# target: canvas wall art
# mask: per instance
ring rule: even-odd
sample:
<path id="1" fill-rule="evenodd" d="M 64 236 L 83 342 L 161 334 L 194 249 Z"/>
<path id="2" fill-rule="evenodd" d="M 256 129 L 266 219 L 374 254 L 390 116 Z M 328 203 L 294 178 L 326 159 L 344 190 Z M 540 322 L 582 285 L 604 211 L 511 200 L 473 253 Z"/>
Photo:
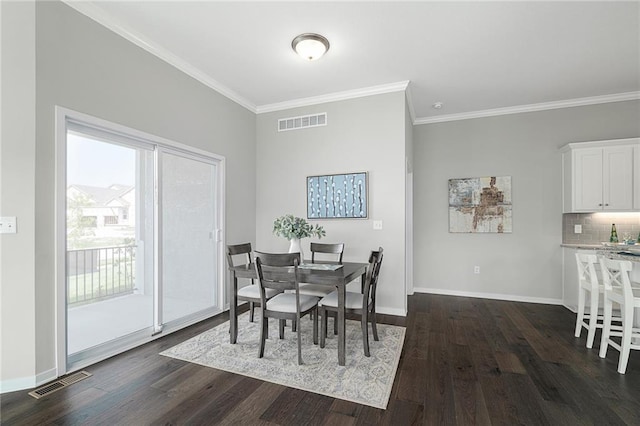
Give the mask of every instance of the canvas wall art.
<path id="1" fill-rule="evenodd" d="M 367 218 L 367 206 L 368 199 L 367 184 L 367 172 L 358 172 L 356 173 L 327 175 L 319 176 L 307 176 L 307 218 L 312 219 L 339 218 Z"/>
<path id="2" fill-rule="evenodd" d="M 449 232 L 456 233 L 512 233 L 512 201 L 511 176 L 490 177 L 451 179 L 449 181 Z"/>

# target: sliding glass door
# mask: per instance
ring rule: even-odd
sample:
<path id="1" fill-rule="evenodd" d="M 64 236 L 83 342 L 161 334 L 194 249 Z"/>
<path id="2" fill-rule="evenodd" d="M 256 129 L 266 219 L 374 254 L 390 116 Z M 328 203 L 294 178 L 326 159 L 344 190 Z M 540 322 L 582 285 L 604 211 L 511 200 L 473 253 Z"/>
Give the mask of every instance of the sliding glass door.
<path id="1" fill-rule="evenodd" d="M 216 262 L 216 211 L 215 206 L 216 190 L 216 165 L 204 158 L 178 152 L 162 150 L 160 164 L 161 176 L 162 280 L 162 323 L 169 323 L 218 305 L 216 273 L 218 266 Z"/>
<path id="2" fill-rule="evenodd" d="M 222 311 L 222 271 L 219 264 L 221 221 L 221 159 L 182 146 L 178 148 L 143 137 L 138 132 L 88 117 L 86 121 L 66 119 L 64 139 L 64 188 L 58 184 L 58 191 L 64 192 L 65 219 L 60 235 L 64 235 L 64 259 L 57 262 L 65 270 L 59 284 L 59 304 L 63 321 L 59 327 L 59 354 L 64 354 L 65 365 L 59 365 L 62 374 L 148 341 L 162 333 L 177 329 Z"/>

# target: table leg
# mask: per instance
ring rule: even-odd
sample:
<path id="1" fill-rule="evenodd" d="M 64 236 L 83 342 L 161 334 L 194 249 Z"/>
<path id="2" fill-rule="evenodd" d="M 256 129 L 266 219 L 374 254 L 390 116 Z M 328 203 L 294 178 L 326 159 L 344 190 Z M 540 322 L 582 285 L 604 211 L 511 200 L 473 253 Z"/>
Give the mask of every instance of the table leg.
<path id="1" fill-rule="evenodd" d="M 338 321 L 338 364 L 343 367 L 346 363 L 346 358 L 345 354 L 346 350 L 345 313 L 345 303 L 346 287 L 346 283 L 342 283 L 344 284 L 338 286 L 337 290 L 338 294 L 338 309 L 337 316 L 336 320 Z"/>
<path id="2" fill-rule="evenodd" d="M 237 332 L 238 328 L 237 317 L 237 289 L 238 281 L 236 275 L 232 271 L 230 278 L 231 283 L 230 288 L 231 292 L 230 297 L 230 307 L 229 311 L 230 321 L 230 343 L 235 345 L 237 338 Z"/>

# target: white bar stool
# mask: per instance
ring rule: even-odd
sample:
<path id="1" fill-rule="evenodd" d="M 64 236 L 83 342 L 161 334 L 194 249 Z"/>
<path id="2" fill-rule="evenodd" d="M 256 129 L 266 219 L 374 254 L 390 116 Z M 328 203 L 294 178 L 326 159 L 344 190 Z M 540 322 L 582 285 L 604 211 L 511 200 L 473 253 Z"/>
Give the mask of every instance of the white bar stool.
<path id="1" fill-rule="evenodd" d="M 603 327 L 603 316 L 598 314 L 599 298 L 600 294 L 604 294 L 604 286 L 599 282 L 596 271 L 595 266 L 598 262 L 596 254 L 577 253 L 575 254 L 578 272 L 578 307 L 575 330 L 575 337 L 580 337 L 581 331 L 583 327 L 588 330 L 586 348 L 592 348 L 595 337 L 596 329 Z M 585 304 L 587 296 L 587 291 L 590 295 L 590 309 L 589 313 L 585 314 Z"/>
<path id="2" fill-rule="evenodd" d="M 600 257 L 600 262 L 605 290 L 604 295 L 604 322 L 599 357 L 605 358 L 609 344 L 620 352 L 618 367 L 619 374 L 625 374 L 631 349 L 640 350 L 640 344 L 632 342 L 632 338 L 640 340 L 640 328 L 633 328 L 635 308 L 640 308 L 640 289 L 632 288 L 629 275 L 632 269 L 632 261 L 624 260 L 616 260 Z M 620 305 L 622 321 L 622 331 L 612 330 L 612 306 L 614 302 Z M 621 338 L 620 344 L 612 340 L 612 336 Z"/>

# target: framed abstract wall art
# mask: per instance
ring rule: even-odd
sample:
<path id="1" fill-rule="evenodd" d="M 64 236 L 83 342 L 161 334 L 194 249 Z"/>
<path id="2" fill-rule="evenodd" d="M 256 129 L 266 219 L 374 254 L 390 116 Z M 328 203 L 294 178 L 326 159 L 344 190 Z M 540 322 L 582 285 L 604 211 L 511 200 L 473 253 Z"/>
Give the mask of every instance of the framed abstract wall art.
<path id="1" fill-rule="evenodd" d="M 306 187 L 307 195 L 307 219 L 358 218 L 367 218 L 368 212 L 368 177 L 367 172 L 358 172 L 354 173 L 325 175 L 307 177 Z"/>
<path id="2" fill-rule="evenodd" d="M 448 184 L 449 208 L 449 232 L 454 233 L 512 233 L 512 207 L 511 176 L 493 176 L 476 178 L 449 179 Z"/>

